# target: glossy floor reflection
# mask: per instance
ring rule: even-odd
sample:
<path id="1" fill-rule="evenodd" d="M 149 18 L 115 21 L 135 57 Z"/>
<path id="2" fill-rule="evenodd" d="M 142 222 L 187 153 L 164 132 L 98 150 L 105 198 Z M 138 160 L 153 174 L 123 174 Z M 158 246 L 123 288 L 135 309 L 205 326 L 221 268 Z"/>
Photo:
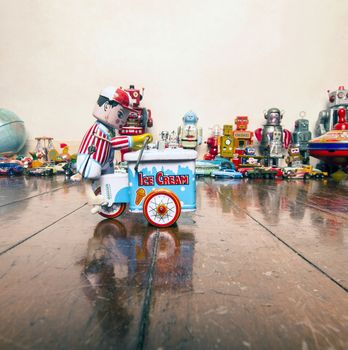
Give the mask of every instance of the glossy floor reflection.
<path id="1" fill-rule="evenodd" d="M 52 179 L 30 178 L 0 178 L 0 211 L 2 228 L 0 232 L 0 349 L 263 349 L 344 349 L 348 347 L 347 249 L 348 243 L 348 186 L 328 181 L 214 181 L 204 179 L 197 182 L 197 211 L 193 214 L 182 214 L 176 226 L 160 230 L 149 226 L 141 214 L 126 213 L 117 220 L 106 220 L 90 214 L 87 206 L 84 185 L 65 182 L 63 178 L 57 177 Z"/>

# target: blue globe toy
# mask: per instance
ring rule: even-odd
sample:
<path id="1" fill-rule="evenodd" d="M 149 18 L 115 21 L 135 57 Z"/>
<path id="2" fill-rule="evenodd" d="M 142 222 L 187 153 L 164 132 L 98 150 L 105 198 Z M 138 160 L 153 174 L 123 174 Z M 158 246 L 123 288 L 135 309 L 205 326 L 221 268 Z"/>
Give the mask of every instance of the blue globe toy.
<path id="1" fill-rule="evenodd" d="M 5 155 L 9 156 L 18 153 L 22 149 L 25 144 L 26 140 L 26 133 L 24 123 L 16 114 L 8 110 L 0 108 L 0 156 Z"/>

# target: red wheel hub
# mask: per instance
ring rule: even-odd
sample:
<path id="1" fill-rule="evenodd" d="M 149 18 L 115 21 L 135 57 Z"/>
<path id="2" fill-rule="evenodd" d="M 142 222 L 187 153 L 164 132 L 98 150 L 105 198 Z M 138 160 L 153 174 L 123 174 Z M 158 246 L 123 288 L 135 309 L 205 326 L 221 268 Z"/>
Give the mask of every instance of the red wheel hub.
<path id="1" fill-rule="evenodd" d="M 163 204 L 161 204 L 157 206 L 157 210 L 158 214 L 162 216 L 166 214 L 168 210 L 166 206 Z"/>

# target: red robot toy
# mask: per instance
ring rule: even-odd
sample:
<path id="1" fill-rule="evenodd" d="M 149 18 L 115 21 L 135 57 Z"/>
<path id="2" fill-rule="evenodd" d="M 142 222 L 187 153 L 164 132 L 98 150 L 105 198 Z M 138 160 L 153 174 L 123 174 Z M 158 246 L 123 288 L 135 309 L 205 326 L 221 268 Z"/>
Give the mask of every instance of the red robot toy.
<path id="1" fill-rule="evenodd" d="M 208 154 L 207 152 L 204 156 L 204 160 L 213 160 L 218 154 L 219 143 L 220 133 L 220 129 L 218 125 L 217 125 L 213 127 L 213 131 L 211 136 L 209 137 L 205 143 L 207 144 L 208 148 Z"/>
<path id="2" fill-rule="evenodd" d="M 119 130 L 119 135 L 130 136 L 141 135 L 146 133 L 147 128 L 151 128 L 153 125 L 153 120 L 151 116 L 151 110 L 140 106 L 144 92 L 144 88 L 140 94 L 140 90 L 135 88 L 132 84 L 128 89 L 124 89 L 130 96 L 132 100 L 133 106 L 133 110 L 129 113 L 126 124 Z M 130 151 L 130 149 L 122 149 L 121 152 L 121 156 L 122 162 L 124 154 Z"/>

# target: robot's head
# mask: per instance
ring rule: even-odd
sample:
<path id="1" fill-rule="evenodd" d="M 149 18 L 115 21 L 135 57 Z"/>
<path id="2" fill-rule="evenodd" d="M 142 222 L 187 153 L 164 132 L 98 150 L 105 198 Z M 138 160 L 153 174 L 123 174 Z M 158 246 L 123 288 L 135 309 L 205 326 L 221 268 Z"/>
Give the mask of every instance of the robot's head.
<path id="1" fill-rule="evenodd" d="M 345 89 L 344 86 L 339 86 L 338 90 L 336 91 L 331 91 L 333 92 L 328 91 L 329 97 L 329 105 L 330 109 L 332 107 L 343 106 L 347 106 L 348 104 L 348 90 Z"/>
<path id="2" fill-rule="evenodd" d="M 280 125 L 281 120 L 283 116 L 283 113 L 277 108 L 270 108 L 266 113 L 265 111 L 264 116 L 267 121 L 266 125 Z"/>
<path id="3" fill-rule="evenodd" d="M 308 131 L 309 129 L 309 121 L 306 119 L 299 119 L 295 121 L 295 131 Z"/>
<path id="4" fill-rule="evenodd" d="M 125 91 L 119 88 L 107 87 L 101 91 L 93 112 L 93 116 L 100 121 L 105 124 L 111 127 L 119 130 L 125 125 L 129 112 L 132 111 L 132 100 L 129 94 Z"/>
<path id="5" fill-rule="evenodd" d="M 192 111 L 190 111 L 184 114 L 186 115 L 183 116 L 183 120 L 185 124 L 196 124 L 198 122 L 198 118 L 196 114 Z"/>

